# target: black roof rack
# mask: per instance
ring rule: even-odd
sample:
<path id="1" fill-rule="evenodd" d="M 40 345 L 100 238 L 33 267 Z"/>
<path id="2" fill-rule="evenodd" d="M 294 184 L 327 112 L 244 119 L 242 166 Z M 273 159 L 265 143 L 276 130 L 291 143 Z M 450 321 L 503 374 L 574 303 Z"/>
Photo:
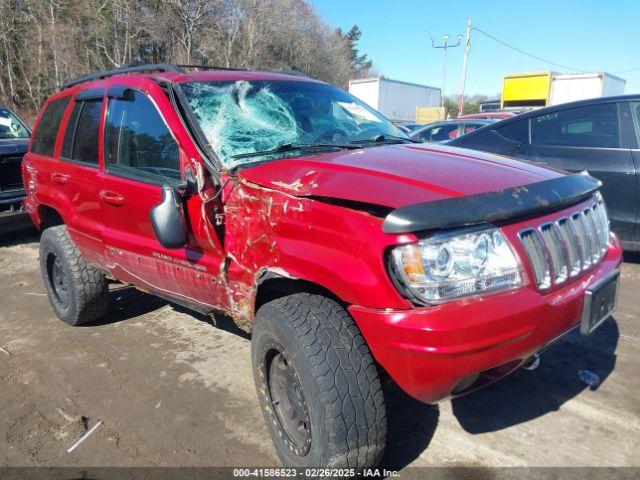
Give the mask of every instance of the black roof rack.
<path id="1" fill-rule="evenodd" d="M 132 65 L 85 75 L 79 76 L 74 79 L 69 81 L 62 85 L 61 89 L 65 89 L 81 83 L 102 79 L 121 74 L 148 72 L 170 72 L 185 73 L 186 69 L 220 70 L 239 71 L 246 71 L 246 69 L 193 64 L 142 64 L 140 65 Z M 270 71 L 273 73 L 280 73 L 298 76 L 308 77 L 305 74 L 295 69 L 288 70 Z"/>
<path id="2" fill-rule="evenodd" d="M 94 73 L 80 76 L 62 85 L 61 89 L 65 89 L 78 84 L 86 82 L 110 77 L 121 74 L 129 73 L 152 72 L 160 72 L 173 71 L 181 73 L 185 71 L 180 66 L 172 64 L 146 64 L 144 65 L 133 65 Z"/>
<path id="3" fill-rule="evenodd" d="M 220 70 L 243 70 L 241 69 L 204 65 L 178 64 L 143 64 L 139 65 L 133 65 L 94 73 L 80 76 L 62 85 L 61 89 L 65 89 L 81 83 L 102 79 L 121 74 L 148 72 L 167 72 L 171 71 L 181 73 L 186 73 L 184 69 L 197 69 Z"/>

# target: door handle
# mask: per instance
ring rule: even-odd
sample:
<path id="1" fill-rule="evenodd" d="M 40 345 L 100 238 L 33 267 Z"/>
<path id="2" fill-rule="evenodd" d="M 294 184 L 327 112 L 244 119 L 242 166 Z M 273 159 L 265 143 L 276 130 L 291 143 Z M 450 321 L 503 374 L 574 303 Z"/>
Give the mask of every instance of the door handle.
<path id="1" fill-rule="evenodd" d="M 61 185 L 65 185 L 69 179 L 69 175 L 60 173 L 53 173 L 51 177 L 53 182 L 57 183 Z"/>
<path id="2" fill-rule="evenodd" d="M 104 203 L 116 206 L 121 206 L 125 204 L 125 199 L 123 196 L 111 191 L 102 190 L 98 193 L 100 198 Z"/>

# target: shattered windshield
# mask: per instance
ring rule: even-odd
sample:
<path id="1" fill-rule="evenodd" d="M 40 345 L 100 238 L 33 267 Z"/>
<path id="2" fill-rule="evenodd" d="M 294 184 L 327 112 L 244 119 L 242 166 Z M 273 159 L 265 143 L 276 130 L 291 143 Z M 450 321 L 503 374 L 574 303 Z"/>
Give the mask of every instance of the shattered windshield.
<path id="1" fill-rule="evenodd" d="M 28 138 L 30 134 L 28 129 L 24 123 L 8 109 L 0 108 L 0 139 L 15 138 Z"/>
<path id="2" fill-rule="evenodd" d="M 193 82 L 180 85 L 212 149 L 226 167 L 230 168 L 256 160 L 263 151 L 266 158 L 292 155 L 278 150 L 283 145 L 307 145 L 340 146 L 385 135 L 402 139 L 408 138 L 403 132 L 377 112 L 347 93 L 335 87 L 321 83 L 297 81 L 238 81 Z M 296 150 L 295 155 L 305 153 Z"/>

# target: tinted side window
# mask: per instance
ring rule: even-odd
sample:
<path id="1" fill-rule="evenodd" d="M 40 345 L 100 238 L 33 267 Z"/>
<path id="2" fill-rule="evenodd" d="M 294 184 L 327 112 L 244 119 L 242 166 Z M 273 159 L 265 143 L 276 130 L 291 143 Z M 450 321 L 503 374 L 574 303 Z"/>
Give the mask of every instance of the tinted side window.
<path id="1" fill-rule="evenodd" d="M 98 164 L 98 137 L 102 104 L 102 100 L 89 100 L 91 101 L 76 102 L 69 118 L 64 137 L 61 155 L 65 158 L 96 165 Z"/>
<path id="2" fill-rule="evenodd" d="M 496 129 L 496 132 L 503 137 L 515 142 L 522 143 L 528 143 L 529 139 L 528 124 L 528 119 L 523 120 L 511 123 L 503 127 Z"/>
<path id="3" fill-rule="evenodd" d="M 102 100 L 94 101 L 84 101 L 78 120 L 75 136 L 73 151 L 73 159 L 84 162 L 98 164 L 98 137 L 102 104 Z"/>
<path id="4" fill-rule="evenodd" d="M 0 108 L 0 139 L 5 138 L 29 138 L 30 133 L 26 126 L 17 116 L 7 109 L 3 108 Z"/>
<path id="5" fill-rule="evenodd" d="M 532 143 L 544 145 L 616 148 L 620 143 L 617 107 L 615 103 L 604 104 L 570 109 L 532 118 Z"/>
<path id="6" fill-rule="evenodd" d="M 110 99 L 105 129 L 105 152 L 107 168 L 154 178 L 180 179 L 179 148 L 155 107 L 149 99 L 139 92 L 134 92 L 129 99 Z"/>
<path id="7" fill-rule="evenodd" d="M 61 156 L 69 159 L 73 158 L 73 142 L 75 135 L 75 131 L 78 119 L 82 105 L 82 102 L 76 102 L 73 108 L 69 118 L 67 124 L 63 141 Z"/>
<path id="8" fill-rule="evenodd" d="M 432 131 L 434 130 L 433 128 L 429 128 L 424 130 L 418 134 L 418 139 L 422 141 L 426 141 L 430 140 Z"/>
<path id="9" fill-rule="evenodd" d="M 45 109 L 39 122 L 32 144 L 32 152 L 43 155 L 52 156 L 54 153 L 55 144 L 57 135 L 61 120 L 69 102 L 68 96 L 50 102 Z"/>
<path id="10" fill-rule="evenodd" d="M 458 125 L 454 123 L 453 124 L 437 126 L 427 129 L 419 135 L 421 141 L 437 141 L 448 140 L 455 137 L 457 132 Z"/>

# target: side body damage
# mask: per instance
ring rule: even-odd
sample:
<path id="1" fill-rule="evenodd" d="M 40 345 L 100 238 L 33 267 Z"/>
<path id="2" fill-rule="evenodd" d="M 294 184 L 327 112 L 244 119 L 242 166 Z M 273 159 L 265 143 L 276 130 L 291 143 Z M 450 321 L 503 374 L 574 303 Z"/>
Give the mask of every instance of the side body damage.
<path id="1" fill-rule="evenodd" d="M 379 254 L 388 246 L 398 243 L 398 238 L 383 233 L 380 227 L 382 220 L 368 213 L 352 210 L 266 188 L 248 181 L 239 176 L 228 182 L 224 192 L 224 221 L 221 230 L 225 258 L 222 264 L 221 285 L 224 309 L 245 329 L 249 327 L 254 314 L 257 291 L 273 279 L 289 279 L 321 287 L 348 304 L 365 305 L 372 308 L 410 308 L 410 304 L 400 296 L 388 278 L 383 256 Z M 413 241 L 413 235 L 406 235 L 405 242 Z M 367 236 L 362 236 L 363 231 L 372 232 Z"/>

